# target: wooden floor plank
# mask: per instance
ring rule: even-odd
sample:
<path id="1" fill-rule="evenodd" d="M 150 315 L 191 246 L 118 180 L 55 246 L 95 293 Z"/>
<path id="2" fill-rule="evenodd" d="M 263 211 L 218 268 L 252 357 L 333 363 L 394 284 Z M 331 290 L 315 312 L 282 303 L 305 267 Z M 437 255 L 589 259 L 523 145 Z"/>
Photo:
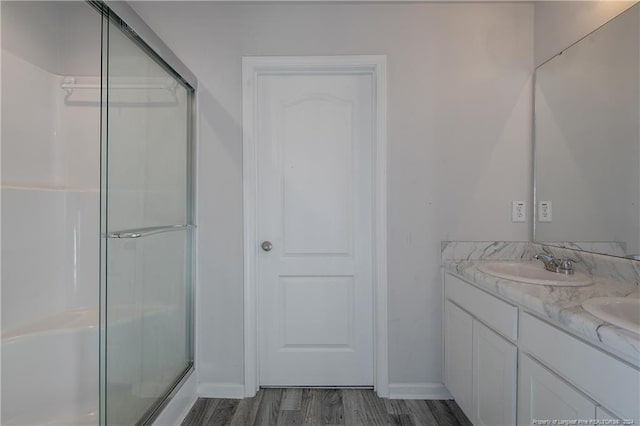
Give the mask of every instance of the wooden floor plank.
<path id="1" fill-rule="evenodd" d="M 405 404 L 407 408 L 409 414 L 416 425 L 438 425 L 436 419 L 431 412 L 428 406 L 424 400 L 405 400 Z"/>
<path id="2" fill-rule="evenodd" d="M 254 401 L 256 397 L 251 398 L 246 398 L 239 401 L 230 423 L 231 426 L 244 426 L 253 424 L 257 410 L 258 409 L 254 410 Z M 252 412 L 253 410 L 253 419 L 251 419 Z"/>
<path id="3" fill-rule="evenodd" d="M 367 419 L 365 411 L 364 413 L 365 408 L 361 402 L 362 401 L 361 390 L 346 389 L 341 391 L 345 420 L 345 424 L 348 426 L 359 426 L 366 425 L 366 421 Z"/>
<path id="4" fill-rule="evenodd" d="M 280 411 L 297 411 L 301 410 L 301 406 L 303 389 L 301 388 L 286 388 L 283 392 L 282 400 L 280 408 Z"/>
<path id="5" fill-rule="evenodd" d="M 433 425 L 460 426 L 471 426 L 470 422 L 454 401 L 394 400 L 378 398 L 374 391 L 358 389 L 342 389 L 286 388 L 288 389 L 262 389 L 254 397 L 241 400 L 219 399 L 198 399 L 183 422 L 183 426 L 224 425 L 239 426 L 257 425 L 262 426 L 326 425 L 337 426 L 386 426 L 390 425 L 411 426 L 429 426 Z"/>
<path id="6" fill-rule="evenodd" d="M 235 412 L 239 404 L 239 399 L 220 399 L 212 414 L 206 421 L 206 425 L 217 426 L 226 426 L 231 424 Z"/>
<path id="7" fill-rule="evenodd" d="M 459 406 L 454 400 L 447 400 L 446 403 L 451 409 L 455 416 L 461 426 L 474 426 L 464 413 Z"/>
<path id="8" fill-rule="evenodd" d="M 262 400 L 263 392 L 259 390 L 254 397 L 242 399 L 237 408 L 231 423 L 232 426 L 242 426 L 253 425 L 256 421 L 261 400 Z"/>
<path id="9" fill-rule="evenodd" d="M 456 417 L 452 410 L 446 403 L 446 401 L 434 400 L 427 400 L 426 403 L 434 417 L 435 417 L 438 425 L 446 426 L 454 424 L 458 424 Z"/>
<path id="10" fill-rule="evenodd" d="M 188 414 L 182 423 L 182 426 L 189 426 L 196 425 L 198 420 L 202 421 L 206 411 L 207 405 L 206 400 L 198 398 L 190 410 Z"/>
<path id="11" fill-rule="evenodd" d="M 255 420 L 253 423 L 254 426 L 271 426 L 276 424 L 278 419 L 283 391 L 282 389 L 264 389 L 260 391 L 263 393 L 258 409 Z"/>
<path id="12" fill-rule="evenodd" d="M 279 426 L 287 426 L 302 425 L 302 419 L 300 410 L 280 410 L 279 413 L 276 425 Z"/>
<path id="13" fill-rule="evenodd" d="M 206 425 L 208 420 L 213 414 L 220 401 L 219 399 L 199 398 L 194 405 L 185 419 L 182 424 L 184 426 L 197 426 Z"/>
<path id="14" fill-rule="evenodd" d="M 320 391 L 321 417 L 321 425 L 344 425 L 344 409 L 343 407 L 341 391 L 336 389 L 325 389 Z"/>
<path id="15" fill-rule="evenodd" d="M 301 424 L 307 425 L 318 424 L 321 414 L 321 403 L 319 396 L 318 389 L 304 389 L 302 393 L 301 404 Z"/>
<path id="16" fill-rule="evenodd" d="M 342 390 L 343 405 L 346 425 L 384 425 L 391 424 L 384 401 L 376 396 L 372 390 Z"/>
<path id="17" fill-rule="evenodd" d="M 415 426 L 415 425 L 410 415 L 406 414 L 389 414 L 389 417 L 391 421 L 389 424 L 391 425 L 398 426 Z"/>
<path id="18" fill-rule="evenodd" d="M 388 415 L 398 415 L 409 414 L 406 404 L 404 400 L 395 399 L 391 399 L 385 398 L 383 401 L 387 411 Z"/>
<path id="19" fill-rule="evenodd" d="M 374 390 L 367 390 L 363 392 L 363 398 L 366 402 L 368 409 L 368 419 L 372 425 L 385 424 L 385 425 L 390 423 L 390 419 L 385 406 L 383 400 L 377 396 Z"/>

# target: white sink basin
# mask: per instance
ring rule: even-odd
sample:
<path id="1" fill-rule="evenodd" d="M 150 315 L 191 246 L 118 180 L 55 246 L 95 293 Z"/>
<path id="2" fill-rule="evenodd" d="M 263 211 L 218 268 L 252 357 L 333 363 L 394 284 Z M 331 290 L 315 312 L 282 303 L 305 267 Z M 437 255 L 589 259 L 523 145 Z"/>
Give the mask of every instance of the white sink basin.
<path id="1" fill-rule="evenodd" d="M 585 310 L 595 316 L 607 322 L 635 333 L 640 334 L 640 298 L 630 297 L 601 297 L 587 300 L 582 305 Z"/>
<path id="2" fill-rule="evenodd" d="M 545 270 L 543 264 L 539 261 L 498 261 L 494 262 L 484 262 L 478 265 L 478 269 L 483 272 L 496 277 L 530 284 L 556 286 L 586 286 L 592 284 L 590 276 L 580 272 L 576 272 L 572 275 L 566 275 Z"/>

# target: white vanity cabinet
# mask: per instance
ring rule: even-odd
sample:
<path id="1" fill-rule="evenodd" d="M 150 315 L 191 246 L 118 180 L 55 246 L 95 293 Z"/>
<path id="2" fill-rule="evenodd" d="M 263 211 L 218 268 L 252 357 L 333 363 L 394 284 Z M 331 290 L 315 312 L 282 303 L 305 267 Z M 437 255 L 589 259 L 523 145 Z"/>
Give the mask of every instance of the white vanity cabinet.
<path id="1" fill-rule="evenodd" d="M 496 328 L 510 334 L 516 331 L 512 325 L 517 317 L 517 308 L 474 287 L 451 275 L 447 275 L 445 290 L 445 384 L 469 419 L 476 425 L 498 426 L 515 424 L 516 416 L 516 385 L 517 351 L 516 346 L 497 333 Z"/>
<path id="2" fill-rule="evenodd" d="M 476 425 L 517 425 L 551 424 L 555 421 L 574 421 L 578 424 L 593 424 L 594 420 L 615 420 L 622 424 L 640 424 L 640 371 L 638 367 L 621 360 L 604 349 L 575 336 L 554 324 L 537 316 L 447 272 L 444 278 L 444 383 L 471 422 Z"/>

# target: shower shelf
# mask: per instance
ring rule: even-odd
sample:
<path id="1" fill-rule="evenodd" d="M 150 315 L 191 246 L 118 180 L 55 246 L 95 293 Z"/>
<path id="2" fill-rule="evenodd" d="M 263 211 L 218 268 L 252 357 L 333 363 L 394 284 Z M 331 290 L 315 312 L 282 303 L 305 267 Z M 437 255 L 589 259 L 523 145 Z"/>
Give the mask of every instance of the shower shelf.
<path id="1" fill-rule="evenodd" d="M 179 84 L 174 80 L 168 80 L 162 79 L 162 83 L 109 83 L 109 89 L 136 90 L 166 90 L 174 94 Z M 76 77 L 64 77 L 60 87 L 67 92 L 68 96 L 72 94 L 74 89 L 101 89 L 101 83 L 79 83 L 76 81 Z"/>
<path id="2" fill-rule="evenodd" d="M 138 238 L 161 233 L 177 231 L 189 229 L 193 229 L 197 226 L 189 223 L 184 225 L 158 226 L 154 227 L 150 227 L 126 230 L 115 232 L 108 233 L 107 236 L 109 238 L 128 239 Z"/>

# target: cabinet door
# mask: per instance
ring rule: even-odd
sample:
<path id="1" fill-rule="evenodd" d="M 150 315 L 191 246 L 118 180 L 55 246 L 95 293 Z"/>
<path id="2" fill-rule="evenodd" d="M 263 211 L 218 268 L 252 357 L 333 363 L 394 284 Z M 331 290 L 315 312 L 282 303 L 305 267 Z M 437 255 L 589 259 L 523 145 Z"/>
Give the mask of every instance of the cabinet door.
<path id="1" fill-rule="evenodd" d="M 589 399 L 551 372 L 526 355 L 520 355 L 518 390 L 518 425 L 531 425 L 546 420 L 575 420 L 580 419 L 584 420 L 595 419 L 595 404 Z"/>
<path id="2" fill-rule="evenodd" d="M 478 425 L 497 426 L 503 425 L 508 426 L 515 424 L 516 418 L 516 389 L 517 367 L 517 351 L 516 347 L 482 324 L 474 319 L 473 324 L 473 393 L 472 400 L 473 412 L 472 419 L 473 423 Z"/>
<path id="3" fill-rule="evenodd" d="M 447 300 L 445 304 L 445 385 L 453 396 L 458 404 L 467 415 L 471 414 L 472 392 L 472 340 L 473 320 L 471 316 L 454 304 Z"/>

